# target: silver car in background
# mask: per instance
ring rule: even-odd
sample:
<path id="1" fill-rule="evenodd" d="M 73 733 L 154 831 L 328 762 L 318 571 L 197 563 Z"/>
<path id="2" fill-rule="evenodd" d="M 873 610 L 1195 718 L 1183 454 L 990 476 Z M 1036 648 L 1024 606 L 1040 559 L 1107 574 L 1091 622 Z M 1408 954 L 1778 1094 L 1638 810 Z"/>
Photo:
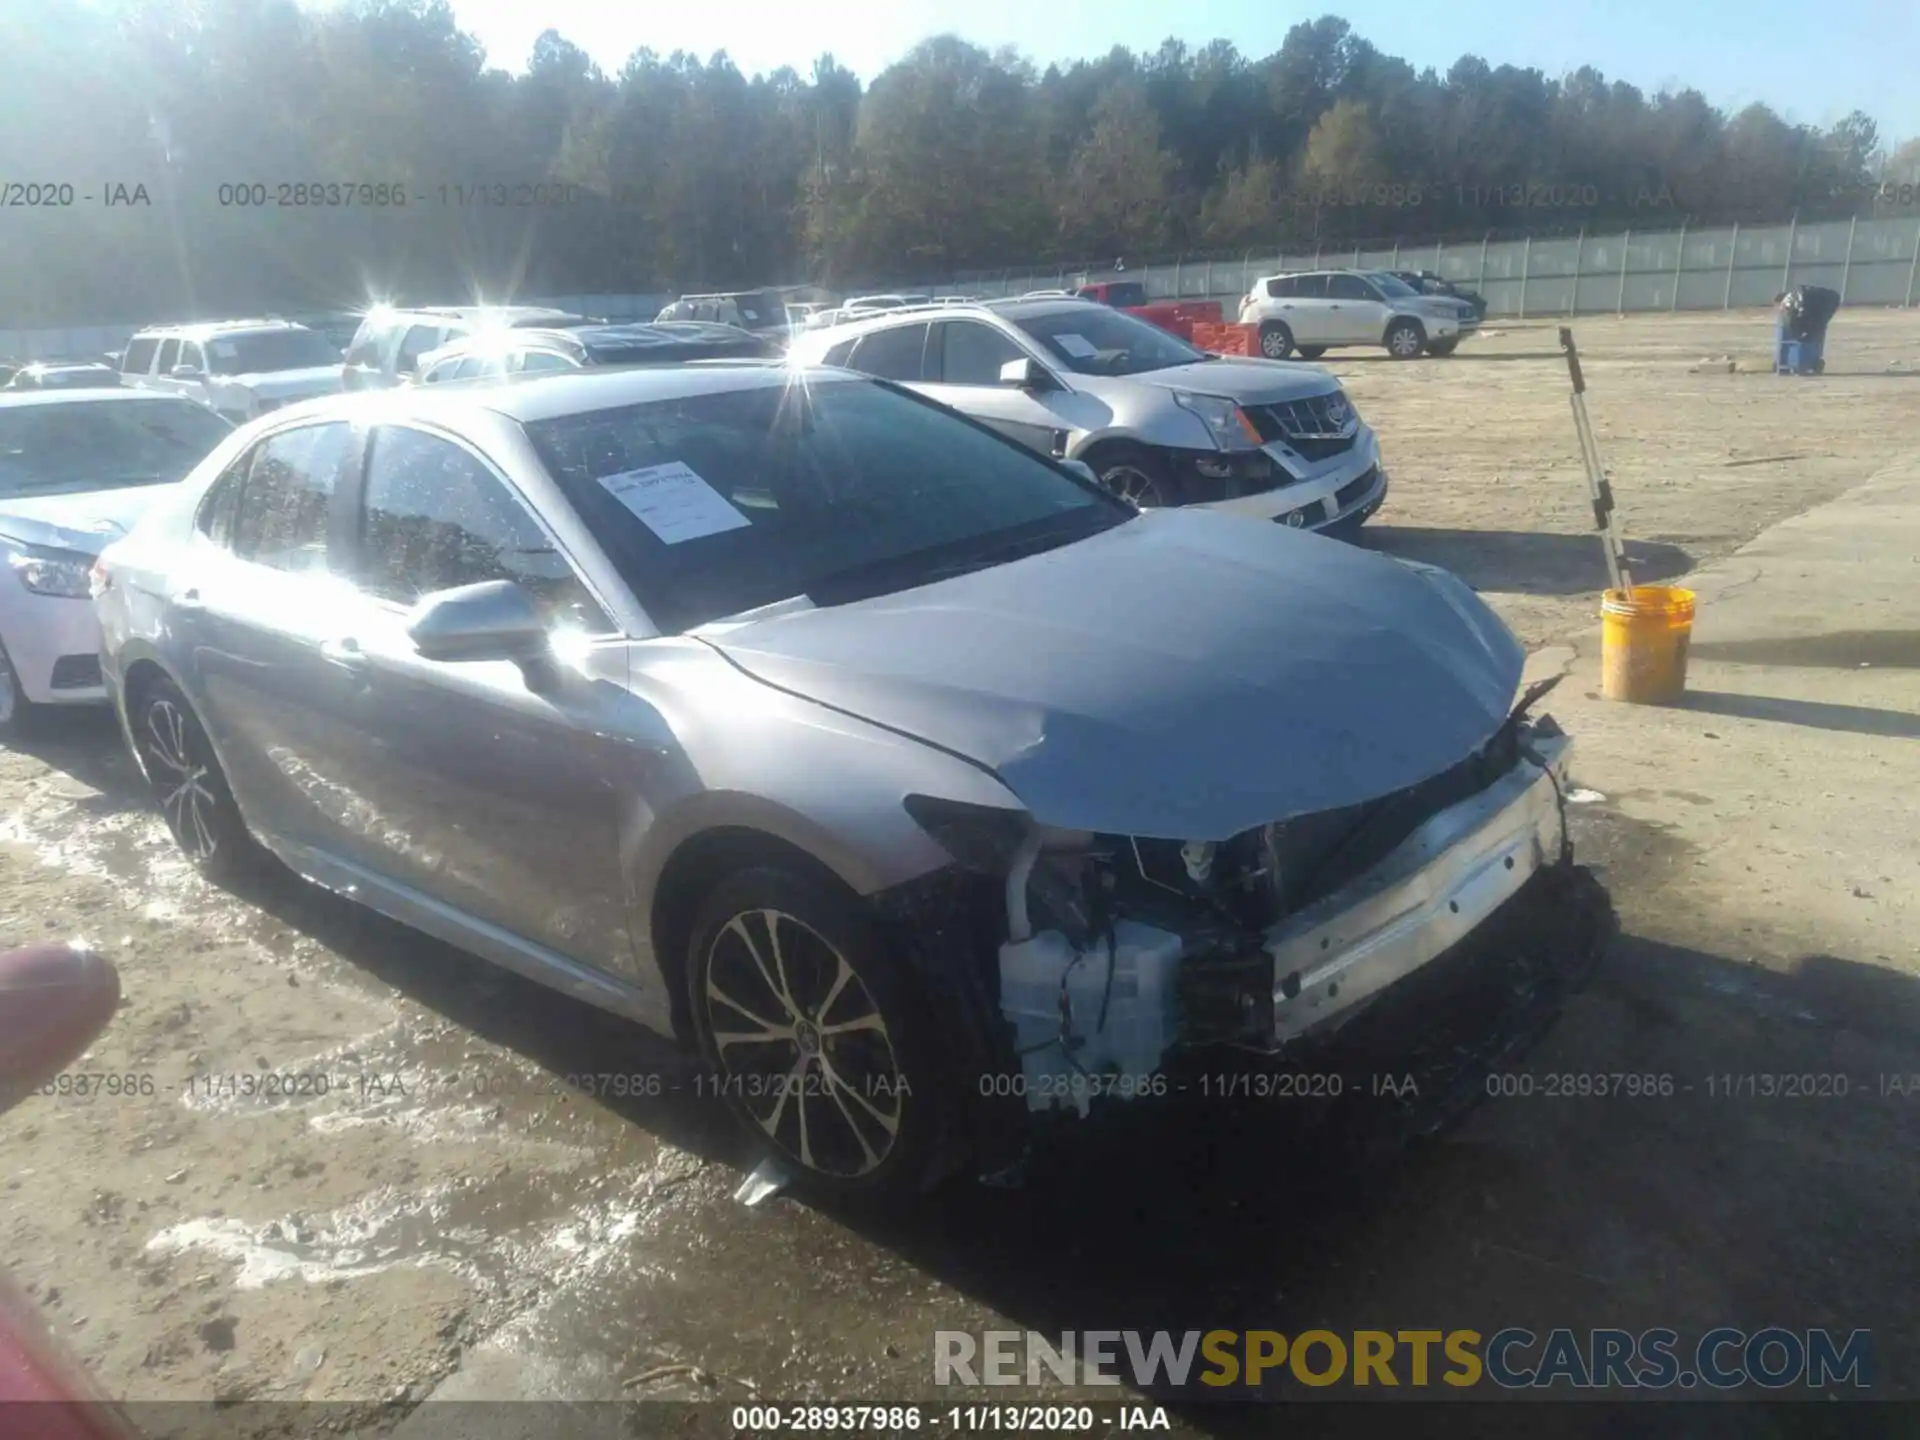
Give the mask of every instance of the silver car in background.
<path id="1" fill-rule="evenodd" d="M 1521 647 L 1471 591 L 1444 572 L 1207 512 L 1135 510 L 1086 478 L 932 402 L 840 371 L 718 362 L 344 396 L 280 413 L 235 435 L 99 564 L 96 580 L 106 673 L 129 743 L 178 842 L 211 875 L 237 875 L 268 851 L 312 880 L 572 995 L 696 1043 L 744 1131 L 823 1191 L 882 1194 L 1017 1155 L 1039 1122 L 1146 1096 L 1188 1055 L 1292 1056 L 1445 955 L 1498 931 L 1492 968 L 1570 965 L 1573 868 L 1561 806 L 1567 740 L 1516 700 Z"/>
<path id="2" fill-rule="evenodd" d="M 1315 367 L 1212 355 L 1138 318 L 1089 300 L 1066 296 L 896 310 L 797 337 L 788 353 L 797 362 L 841 366 L 904 384 L 1000 431 L 1043 455 L 1083 462 L 1116 494 L 1142 507 L 1198 506 L 1310 530 L 1356 531 L 1383 503 L 1389 484 L 1376 438 L 1332 375 Z"/>

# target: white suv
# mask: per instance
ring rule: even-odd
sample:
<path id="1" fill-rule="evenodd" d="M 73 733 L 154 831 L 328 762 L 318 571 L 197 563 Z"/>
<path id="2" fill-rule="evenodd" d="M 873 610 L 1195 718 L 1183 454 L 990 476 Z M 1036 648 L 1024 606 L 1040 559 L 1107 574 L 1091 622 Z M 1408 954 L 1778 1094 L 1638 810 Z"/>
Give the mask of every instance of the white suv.
<path id="1" fill-rule="evenodd" d="M 1302 358 L 1313 360 L 1335 346 L 1383 346 L 1396 359 L 1409 360 L 1425 353 L 1442 357 L 1452 354 L 1463 336 L 1478 325 L 1471 305 L 1445 297 L 1422 295 L 1387 272 L 1336 270 L 1274 276 L 1259 280 L 1242 302 L 1239 322 L 1258 325 L 1261 353 L 1269 359 L 1285 359 L 1297 351 Z"/>
<path id="2" fill-rule="evenodd" d="M 272 318 L 147 328 L 134 335 L 121 359 L 121 385 L 175 393 L 208 405 L 237 425 L 291 402 L 342 390 L 342 354 L 325 336 L 296 323 Z"/>

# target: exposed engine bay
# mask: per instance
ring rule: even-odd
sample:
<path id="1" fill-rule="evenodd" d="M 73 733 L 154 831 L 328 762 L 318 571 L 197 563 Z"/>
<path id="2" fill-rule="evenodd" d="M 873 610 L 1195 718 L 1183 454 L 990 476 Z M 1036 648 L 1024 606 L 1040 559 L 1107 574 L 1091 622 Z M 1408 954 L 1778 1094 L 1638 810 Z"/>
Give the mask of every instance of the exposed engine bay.
<path id="1" fill-rule="evenodd" d="M 1530 690 L 1491 739 L 1458 764 L 1420 783 L 1365 803 L 1261 826 L 1217 843 L 1059 831 L 1029 834 L 1006 870 L 1007 938 L 998 951 L 999 1011 L 1010 1030 L 1027 1110 L 1088 1110 L 1095 1097 L 1147 1094 L 1145 1082 L 1183 1050 L 1225 1046 L 1268 1058 L 1291 1054 L 1339 1030 L 1374 998 L 1460 943 L 1545 869 L 1572 867 L 1564 804 L 1567 740 L 1550 717 L 1530 720 L 1526 713 L 1550 685 Z"/>

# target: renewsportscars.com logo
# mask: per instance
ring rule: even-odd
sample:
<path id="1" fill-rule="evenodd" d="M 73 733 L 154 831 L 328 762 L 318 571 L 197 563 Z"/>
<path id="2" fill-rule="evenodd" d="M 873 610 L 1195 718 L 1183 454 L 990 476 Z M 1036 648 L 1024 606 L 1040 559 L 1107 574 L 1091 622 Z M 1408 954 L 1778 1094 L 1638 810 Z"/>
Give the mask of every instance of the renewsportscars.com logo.
<path id="1" fill-rule="evenodd" d="M 937 1385 L 1129 1384 L 1138 1389 L 1308 1386 L 1501 1388 L 1590 1390 L 1694 1388 L 1868 1388 L 1873 1384 L 1871 1331 L 1795 1330 L 1771 1325 L 1751 1332 L 1729 1326 L 1709 1330 L 1688 1345 L 1676 1330 L 1554 1329 L 1543 1335 L 1512 1327 L 1484 1336 L 1478 1330 L 1307 1330 L 1290 1336 L 1277 1331 L 1090 1331 L 1058 1333 L 937 1331 L 934 1338 L 934 1378 Z"/>

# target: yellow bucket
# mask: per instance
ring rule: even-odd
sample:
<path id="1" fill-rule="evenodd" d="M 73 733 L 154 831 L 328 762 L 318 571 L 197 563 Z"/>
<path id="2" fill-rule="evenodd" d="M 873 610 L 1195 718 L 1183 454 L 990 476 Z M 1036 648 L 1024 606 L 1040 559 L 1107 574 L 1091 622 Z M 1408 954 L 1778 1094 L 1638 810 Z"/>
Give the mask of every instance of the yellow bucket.
<path id="1" fill-rule="evenodd" d="M 1627 590 L 1606 590 L 1602 606 L 1602 694 L 1606 699 L 1645 704 L 1666 704 L 1677 700 L 1684 690 L 1687 654 L 1695 610 L 1695 592 L 1677 587 L 1637 586 Z"/>

